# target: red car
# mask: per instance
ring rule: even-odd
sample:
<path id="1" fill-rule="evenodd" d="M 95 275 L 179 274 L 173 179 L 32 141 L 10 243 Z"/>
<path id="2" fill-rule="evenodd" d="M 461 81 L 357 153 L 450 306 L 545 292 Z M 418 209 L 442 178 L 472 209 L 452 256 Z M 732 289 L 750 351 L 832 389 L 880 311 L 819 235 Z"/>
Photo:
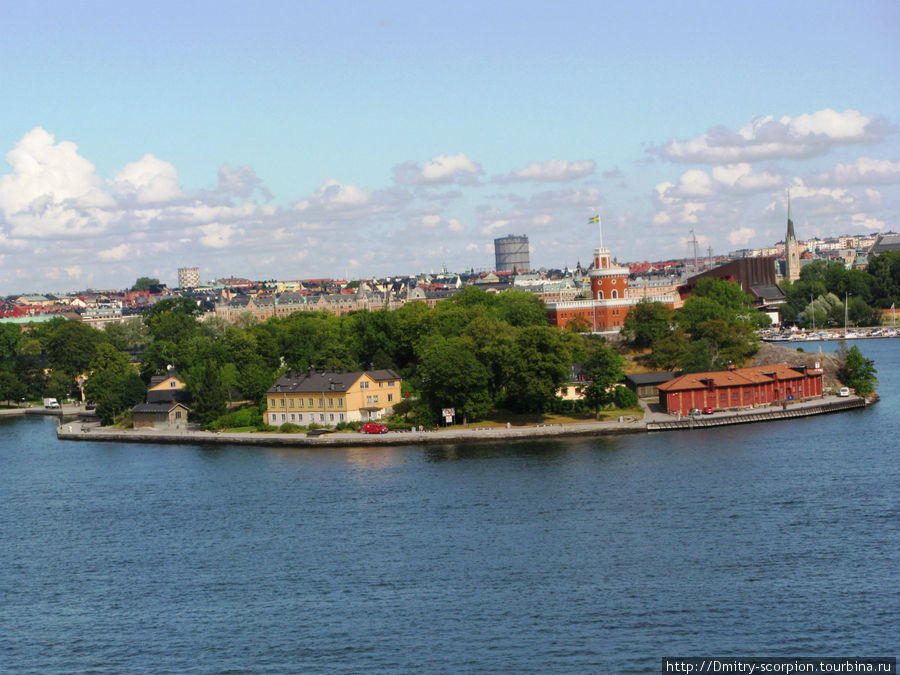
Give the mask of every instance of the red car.
<path id="1" fill-rule="evenodd" d="M 374 434 L 382 434 L 388 432 L 388 427 L 380 423 L 376 423 L 370 422 L 362 425 L 359 430 L 361 433 Z"/>
<path id="2" fill-rule="evenodd" d="M 715 410 L 711 407 L 707 406 L 702 409 L 702 414 L 714 414 Z"/>

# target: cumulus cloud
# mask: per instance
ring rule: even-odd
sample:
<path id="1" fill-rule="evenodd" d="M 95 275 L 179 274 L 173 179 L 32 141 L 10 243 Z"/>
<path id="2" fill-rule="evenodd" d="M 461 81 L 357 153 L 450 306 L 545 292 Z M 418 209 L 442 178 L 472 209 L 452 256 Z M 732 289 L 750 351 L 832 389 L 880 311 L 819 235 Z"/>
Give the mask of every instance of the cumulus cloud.
<path id="1" fill-rule="evenodd" d="M 126 243 L 119 244 L 120 245 L 97 252 L 97 258 L 104 261 L 123 261 L 134 255 L 132 247 Z"/>
<path id="2" fill-rule="evenodd" d="M 104 230 L 109 222 L 100 214 L 100 209 L 114 205 L 114 201 L 103 189 L 103 182 L 96 174 L 93 164 L 79 154 L 76 144 L 66 141 L 56 142 L 54 136 L 39 126 L 24 135 L 5 158 L 13 171 L 0 178 L 0 209 L 14 236 L 44 238 L 93 234 Z"/>
<path id="3" fill-rule="evenodd" d="M 454 156 L 438 155 L 421 166 L 414 162 L 408 162 L 394 167 L 393 172 L 394 182 L 403 185 L 436 185 L 454 183 L 469 185 L 477 184 L 477 177 L 483 173 L 482 167 L 461 152 Z"/>
<path id="4" fill-rule="evenodd" d="M 274 198 L 272 193 L 262 186 L 262 181 L 251 167 L 245 166 L 234 168 L 226 163 L 219 169 L 217 190 L 221 193 L 246 199 L 251 197 L 255 190 L 259 190 L 267 202 Z"/>
<path id="5" fill-rule="evenodd" d="M 900 183 L 900 162 L 883 159 L 877 159 L 862 157 L 851 163 L 841 163 L 836 165 L 833 170 L 818 175 L 813 181 L 819 184 L 844 185 L 875 184 L 885 184 Z"/>
<path id="6" fill-rule="evenodd" d="M 217 223 L 211 223 L 198 227 L 203 235 L 200 240 L 202 245 L 209 248 L 224 248 L 230 245 L 232 237 L 245 234 L 243 229 Z"/>
<path id="7" fill-rule="evenodd" d="M 597 165 L 593 160 L 580 161 L 558 160 L 554 159 L 543 163 L 532 163 L 522 169 L 515 170 L 505 176 L 496 178 L 495 182 L 531 181 L 538 182 L 562 182 L 579 179 L 594 173 Z"/>
<path id="8" fill-rule="evenodd" d="M 872 143 L 880 142 L 893 129 L 884 118 L 864 115 L 857 110 L 847 110 L 842 113 L 829 109 L 794 117 L 784 116 L 777 120 L 772 116 L 758 116 L 736 131 L 721 126 L 713 128 L 691 140 L 671 140 L 661 146 L 651 148 L 652 152 L 672 161 L 692 163 L 739 163 L 781 158 L 805 158 L 824 155 L 837 145 Z"/>
<path id="9" fill-rule="evenodd" d="M 677 200 L 704 197 L 728 197 L 756 192 L 768 191 L 779 187 L 783 182 L 782 177 L 766 172 L 754 172 L 748 162 L 714 167 L 710 173 L 697 169 L 688 170 L 681 175 L 677 185 L 667 181 L 656 186 L 657 197 L 664 203 L 671 203 Z"/>
<path id="10" fill-rule="evenodd" d="M 178 184 L 177 171 L 173 164 L 157 158 L 151 154 L 145 154 L 140 160 L 127 164 L 114 174 L 113 188 L 116 194 L 133 199 L 139 204 L 159 204 L 169 202 L 183 198 L 184 194 Z"/>
<path id="11" fill-rule="evenodd" d="M 295 204 L 294 209 L 300 211 L 306 211 L 314 209 L 330 211 L 361 207 L 369 203 L 371 198 L 370 193 L 354 184 L 342 184 L 335 180 L 331 179 L 322 184 L 318 190 L 307 198 Z"/>
<path id="12" fill-rule="evenodd" d="M 729 233 L 728 239 L 731 244 L 737 246 L 742 246 L 748 244 L 756 238 L 756 232 L 753 228 L 743 227 Z"/>

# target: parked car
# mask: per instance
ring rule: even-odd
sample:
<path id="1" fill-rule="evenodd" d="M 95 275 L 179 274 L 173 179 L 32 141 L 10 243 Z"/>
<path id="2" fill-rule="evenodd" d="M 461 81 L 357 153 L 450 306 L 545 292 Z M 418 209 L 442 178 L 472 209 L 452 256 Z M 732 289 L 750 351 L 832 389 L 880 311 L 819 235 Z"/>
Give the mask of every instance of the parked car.
<path id="1" fill-rule="evenodd" d="M 848 387 L 841 387 L 839 390 L 838 395 L 841 397 L 849 397 L 850 395 L 850 391 Z"/>
<path id="2" fill-rule="evenodd" d="M 382 434 L 388 432 L 388 427 L 383 424 L 371 422 L 363 424 L 360 428 L 360 433 L 375 434 Z"/>
<path id="3" fill-rule="evenodd" d="M 708 406 L 707 406 L 702 409 L 702 414 L 704 414 L 709 415 L 714 413 L 715 412 L 713 408 Z"/>

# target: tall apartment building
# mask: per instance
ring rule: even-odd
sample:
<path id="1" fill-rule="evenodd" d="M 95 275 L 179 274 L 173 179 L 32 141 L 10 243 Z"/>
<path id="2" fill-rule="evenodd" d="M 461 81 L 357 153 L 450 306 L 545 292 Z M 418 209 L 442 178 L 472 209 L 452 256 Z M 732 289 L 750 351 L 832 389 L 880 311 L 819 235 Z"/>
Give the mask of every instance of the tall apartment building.
<path id="1" fill-rule="evenodd" d="M 191 267 L 189 268 L 178 268 L 178 287 L 182 289 L 195 288 L 200 285 L 199 267 Z"/>

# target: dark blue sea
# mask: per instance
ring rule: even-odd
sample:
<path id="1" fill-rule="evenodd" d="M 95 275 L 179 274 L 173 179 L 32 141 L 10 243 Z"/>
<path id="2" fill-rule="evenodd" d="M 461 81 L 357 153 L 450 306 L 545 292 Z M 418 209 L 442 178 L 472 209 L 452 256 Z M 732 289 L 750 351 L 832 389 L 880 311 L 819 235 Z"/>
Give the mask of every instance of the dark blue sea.
<path id="1" fill-rule="evenodd" d="M 657 673 L 663 656 L 896 656 L 900 629 L 900 443 L 900 339 L 857 342 L 879 369 L 881 402 L 868 409 L 812 418 L 711 430 L 604 438 L 483 445 L 318 450 L 58 442 L 50 417 L 0 421 L 0 669 L 1 673 L 426 673 L 491 672 Z"/>

